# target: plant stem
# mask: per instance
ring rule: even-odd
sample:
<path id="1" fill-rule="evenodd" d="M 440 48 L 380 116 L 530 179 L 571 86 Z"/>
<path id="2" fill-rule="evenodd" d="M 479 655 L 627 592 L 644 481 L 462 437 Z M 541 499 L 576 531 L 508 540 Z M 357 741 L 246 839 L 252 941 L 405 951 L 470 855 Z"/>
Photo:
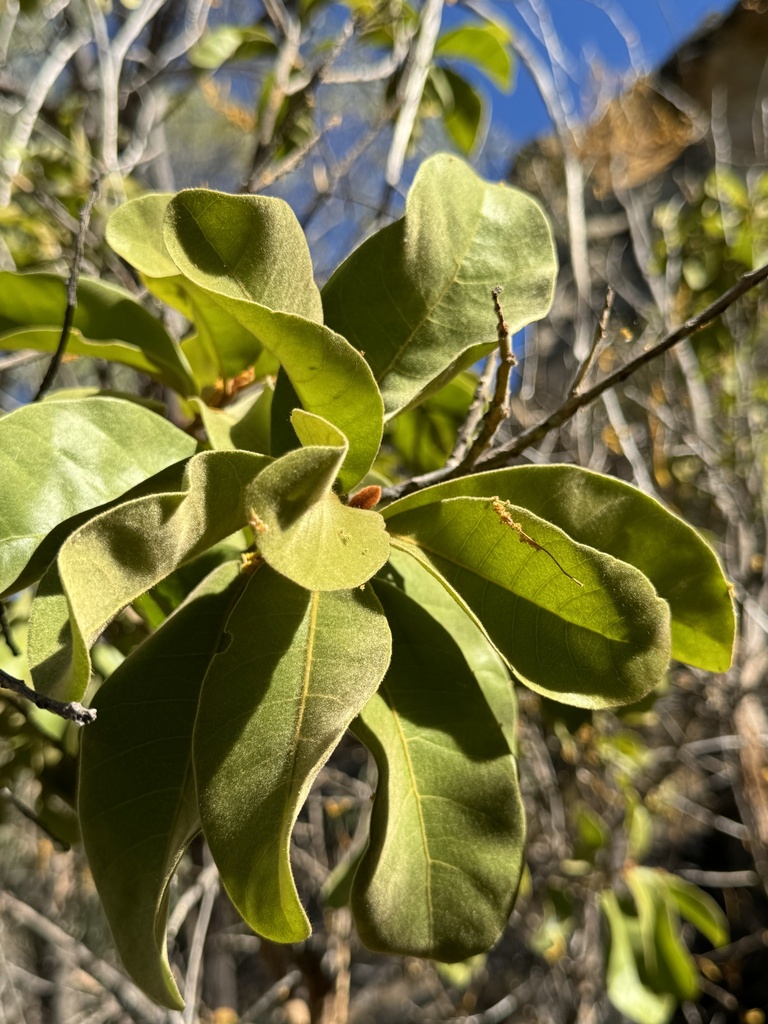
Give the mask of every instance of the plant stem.
<path id="1" fill-rule="evenodd" d="M 100 193 L 100 181 L 97 177 L 92 184 L 89 196 L 79 216 L 79 228 L 76 241 L 75 255 L 70 276 L 67 283 L 67 301 L 61 334 L 57 348 L 36 394 L 33 399 L 34 402 L 41 400 L 51 387 L 63 359 L 71 331 L 77 304 L 77 289 L 84 252 L 85 239 L 94 205 Z"/>
<path id="2" fill-rule="evenodd" d="M 498 448 L 490 455 L 478 461 L 474 467 L 478 472 L 506 467 L 510 460 L 538 442 L 572 418 L 579 410 L 592 402 L 609 389 L 625 381 L 638 370 L 715 320 L 742 296 L 768 278 L 768 263 L 748 273 L 716 300 L 695 316 L 690 318 L 654 346 L 611 374 L 588 391 L 569 395 L 561 405 L 544 420 Z M 413 478 L 384 489 L 381 500 L 389 502 L 432 485 L 467 474 L 467 470 L 448 463 L 439 470 Z"/>
<path id="3" fill-rule="evenodd" d="M 42 710 L 46 710 L 67 720 L 73 721 L 80 725 L 89 724 L 95 720 L 97 714 L 95 709 L 86 708 L 78 702 L 63 702 L 36 692 L 25 684 L 22 680 L 17 679 L 0 668 L 0 687 L 12 691 L 33 703 Z"/>

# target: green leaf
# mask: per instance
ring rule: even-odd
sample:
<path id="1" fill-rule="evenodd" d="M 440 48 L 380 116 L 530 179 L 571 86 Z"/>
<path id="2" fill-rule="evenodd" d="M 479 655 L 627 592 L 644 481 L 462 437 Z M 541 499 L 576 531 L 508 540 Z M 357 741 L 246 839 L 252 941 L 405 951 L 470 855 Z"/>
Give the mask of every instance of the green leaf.
<path id="1" fill-rule="evenodd" d="M 444 586 L 414 558 L 405 552 L 393 549 L 390 554 L 389 562 L 390 572 L 386 568 L 382 575 L 416 602 L 446 629 L 460 649 L 507 741 L 510 751 L 515 755 L 517 751 L 517 703 L 508 669 L 477 623 L 454 598 Z"/>
<path id="2" fill-rule="evenodd" d="M 313 276 L 312 262 L 304 234 L 292 210 L 283 200 L 250 195 L 231 195 L 204 189 L 190 189 L 180 193 L 169 202 L 164 219 L 164 242 L 170 257 L 184 276 L 217 297 L 241 299 L 269 310 L 292 313 L 318 323 L 322 322 L 322 304 Z"/>
<path id="3" fill-rule="evenodd" d="M 651 990 L 641 980 L 633 949 L 627 921 L 613 892 L 605 889 L 600 897 L 601 908 L 607 919 L 610 931 L 610 944 L 606 972 L 608 998 L 617 1009 L 636 1024 L 668 1024 L 672 1017 L 677 1003 L 675 996 L 667 993 L 659 994 Z"/>
<path id="4" fill-rule="evenodd" d="M 647 579 L 634 567 L 576 542 L 555 526 L 517 506 L 505 506 L 505 515 L 523 531 L 523 536 L 500 516 L 491 499 L 462 497 L 447 499 L 386 517 L 393 546 L 410 552 L 449 586 L 478 619 L 493 643 L 522 682 L 545 696 L 581 707 L 610 707 L 636 701 L 655 687 L 669 665 L 669 607 L 657 597 Z"/>
<path id="5" fill-rule="evenodd" d="M 168 963 L 166 942 L 169 884 L 180 857 L 200 825 L 192 766 L 192 735 L 201 684 L 215 653 L 230 610 L 244 583 L 237 561 L 216 568 L 163 625 L 127 657 L 99 690 L 93 703 L 99 717 L 83 734 L 79 792 L 79 813 L 83 840 L 90 867 L 120 955 L 131 977 L 149 996 L 166 1006 L 180 1009 L 182 1001 Z"/>
<path id="6" fill-rule="evenodd" d="M 144 276 L 153 279 L 179 277 L 179 271 L 168 252 L 163 239 L 162 229 L 165 213 L 174 193 L 149 193 L 125 203 L 111 214 L 106 227 L 106 240 L 115 252 L 130 263 Z"/>
<path id="7" fill-rule="evenodd" d="M 620 480 L 572 466 L 525 466 L 477 474 L 429 488 L 393 503 L 384 512 L 385 518 L 440 500 L 465 495 L 500 498 L 522 506 L 564 530 L 574 540 L 607 553 L 640 569 L 670 606 L 673 657 L 710 671 L 724 672 L 730 666 L 735 630 L 735 621 L 730 589 L 714 552 L 693 528 L 662 506 L 659 502 Z"/>
<path id="8" fill-rule="evenodd" d="M 464 78 L 447 68 L 433 67 L 430 72 L 433 78 L 441 76 L 444 88 L 439 91 L 446 97 L 443 103 L 443 120 L 450 136 L 463 156 L 469 156 L 475 148 L 483 121 L 483 101 L 479 94 Z"/>
<path id="9" fill-rule="evenodd" d="M 168 251 L 185 277 L 207 293 L 229 314 L 256 336 L 261 344 L 280 361 L 305 409 L 333 423 L 349 439 L 350 448 L 340 475 L 346 491 L 364 477 L 378 452 L 382 431 L 381 399 L 367 364 L 345 339 L 322 325 L 322 310 L 305 239 L 291 209 L 280 200 L 253 196 L 229 196 L 200 189 L 180 193 L 169 205 L 165 220 L 165 241 Z"/>
<path id="10" fill-rule="evenodd" d="M 395 450 L 399 469 L 402 462 L 414 475 L 438 469 L 444 465 L 454 446 L 458 429 L 463 422 L 472 401 L 477 381 L 476 375 L 465 371 L 418 406 L 400 414 L 389 422 L 385 435 Z"/>
<path id="11" fill-rule="evenodd" d="M 31 404 L 0 419 L 0 477 L 3 481 L 4 498 L 0 506 L 0 591 L 4 596 L 35 580 L 22 575 L 32 556 L 55 527 L 79 514 L 106 504 L 167 467 L 194 454 L 195 441 L 168 422 L 140 405 L 115 398 L 97 397 Z"/>
<path id="12" fill-rule="evenodd" d="M 408 195 L 405 217 L 369 238 L 337 269 L 322 291 L 326 322 L 364 353 L 383 395 L 386 419 L 422 400 L 497 346 L 497 322 L 491 297 L 493 287 L 506 287 L 501 303 L 512 333 L 546 314 L 551 305 L 556 273 L 556 257 L 550 229 L 540 206 L 527 195 L 504 185 L 488 185 L 456 157 L 438 155 L 422 163 Z"/>
<path id="13" fill-rule="evenodd" d="M 189 60 L 192 66 L 207 70 L 216 70 L 228 60 L 242 60 L 275 52 L 275 45 L 270 33 L 261 25 L 243 26 L 224 24 L 208 30 L 189 52 Z"/>
<path id="14" fill-rule="evenodd" d="M 485 73 L 490 80 L 503 92 L 510 92 L 512 87 L 514 65 L 510 46 L 511 34 L 508 29 L 499 24 L 489 22 L 482 25 L 468 25 L 443 33 L 437 42 L 434 52 L 434 56 L 471 63 Z"/>
<path id="15" fill-rule="evenodd" d="M 297 895 L 289 863 L 289 842 L 295 819 L 315 777 L 355 715 L 375 691 L 388 665 L 391 645 L 388 626 L 370 586 L 350 591 L 310 594 L 263 565 L 257 568 L 227 624 L 228 646 L 214 659 L 204 684 L 195 732 L 194 763 L 204 832 L 230 898 L 252 929 L 276 942 L 300 941 L 310 934 L 309 923 Z"/>
<path id="16" fill-rule="evenodd" d="M 657 955 L 657 987 L 662 991 L 670 991 L 681 1001 L 696 1001 L 700 995 L 699 974 L 695 963 L 683 942 L 680 932 L 680 920 L 675 908 L 658 891 L 656 895 L 657 907 L 655 935 Z"/>
<path id="17" fill-rule="evenodd" d="M 106 237 L 112 248 L 138 270 L 150 291 L 160 299 L 182 312 L 195 326 L 196 333 L 182 342 L 181 348 L 190 365 L 199 388 L 214 385 L 219 378 L 232 378 L 250 366 L 255 365 L 259 375 L 276 372 L 278 362 L 264 350 L 252 333 L 230 316 L 202 289 L 189 282 L 179 271 L 169 254 L 163 239 L 163 221 L 173 193 L 150 193 L 125 203 L 113 213 L 107 224 Z"/>
<path id="18" fill-rule="evenodd" d="M 271 567 L 308 590 L 328 591 L 352 588 L 370 579 L 386 560 L 389 553 L 389 539 L 380 513 L 347 507 L 331 489 L 346 453 L 346 439 L 330 424 L 302 410 L 295 410 L 293 417 L 294 426 L 302 441 L 311 446 L 289 452 L 266 467 L 248 491 L 247 500 L 260 554 Z"/>
<path id="19" fill-rule="evenodd" d="M 69 355 L 87 356 L 120 362 L 160 380 L 183 395 L 194 389 L 190 368 L 183 354 L 159 322 L 138 303 L 130 292 L 115 285 L 82 276 L 79 280 L 76 310 L 67 349 Z M 0 272 L 0 350 L 33 349 L 48 352 L 55 351 L 59 343 L 66 306 L 66 280 L 53 274 L 37 273 Z"/>
<path id="20" fill-rule="evenodd" d="M 665 899 L 672 901 L 678 912 L 692 924 L 716 947 L 724 946 L 730 941 L 728 920 L 717 902 L 697 886 L 675 875 L 659 869 L 635 868 L 634 873 L 641 873 L 650 877 L 651 881 L 663 894 Z"/>
<path id="21" fill-rule="evenodd" d="M 192 399 L 191 403 L 197 410 L 202 420 L 209 442 L 214 449 L 223 450 L 239 449 L 266 454 L 270 454 L 270 416 L 274 387 L 266 381 L 261 391 L 256 397 L 252 395 L 223 409 L 212 408 L 198 399 Z"/>
<path id="22" fill-rule="evenodd" d="M 361 940 L 374 951 L 422 956 L 453 963 L 488 949 L 501 935 L 513 906 L 523 864 L 524 819 L 514 759 L 466 659 L 448 631 L 416 602 L 394 586 L 377 582 L 375 586 L 392 630 L 392 664 L 380 688 L 352 727 L 373 753 L 379 768 L 379 782 L 374 804 L 369 845 L 353 882 L 352 906 Z"/>
<path id="23" fill-rule="evenodd" d="M 80 700 L 90 679 L 89 649 L 105 626 L 121 609 L 179 567 L 244 526 L 248 516 L 244 490 L 270 460 L 248 452 L 201 452 L 188 462 L 183 490 L 137 498 L 96 516 L 69 536 L 61 548 L 56 562 L 42 578 L 32 610 L 28 641 L 29 661 L 36 689 L 64 700 Z"/>

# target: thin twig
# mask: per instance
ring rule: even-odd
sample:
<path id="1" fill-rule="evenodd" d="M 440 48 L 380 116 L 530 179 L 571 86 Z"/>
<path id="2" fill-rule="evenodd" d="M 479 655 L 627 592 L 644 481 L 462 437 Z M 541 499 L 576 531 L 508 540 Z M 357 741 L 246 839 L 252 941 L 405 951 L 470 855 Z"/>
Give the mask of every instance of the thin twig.
<path id="1" fill-rule="evenodd" d="M 458 465 L 466 456 L 483 416 L 483 411 L 489 398 L 489 388 L 496 371 L 497 353 L 493 352 L 487 358 L 482 372 L 478 380 L 474 395 L 466 416 L 457 434 L 456 442 L 448 461 L 452 465 Z"/>
<path id="2" fill-rule="evenodd" d="M 402 85 L 402 104 L 397 118 L 385 169 L 385 179 L 389 189 L 395 189 L 400 181 L 407 147 L 417 116 L 441 24 L 444 0 L 426 0 L 422 12 L 420 28 L 407 63 Z"/>
<path id="3" fill-rule="evenodd" d="M 682 878 L 699 886 L 705 886 L 709 888 L 748 888 L 757 886 L 760 880 L 758 874 L 753 870 L 725 871 L 715 871 L 680 868 L 676 873 Z"/>
<path id="4" fill-rule="evenodd" d="M 15 807 L 20 814 L 30 821 L 48 837 L 56 849 L 65 852 L 70 849 L 70 845 L 63 841 L 60 837 L 56 835 L 49 829 L 35 812 L 33 808 L 17 797 L 9 787 L 5 786 L 0 789 L 0 798 L 5 799 Z"/>
<path id="5" fill-rule="evenodd" d="M 17 679 L 0 668 L 0 687 L 13 692 L 28 700 L 42 710 L 46 710 L 63 718 L 81 725 L 89 724 L 96 719 L 97 713 L 95 709 L 86 708 L 78 702 L 63 702 L 36 692 L 29 687 L 21 680 Z"/>
<path id="6" fill-rule="evenodd" d="M 243 1012 L 240 1019 L 244 1022 L 260 1020 L 266 1013 L 274 1008 L 278 1003 L 285 1002 L 292 990 L 303 978 L 300 970 L 294 969 L 276 982 L 248 1008 Z"/>
<path id="7" fill-rule="evenodd" d="M 204 867 L 196 880 L 179 898 L 169 916 L 166 930 L 168 942 L 173 942 L 187 917 L 193 908 L 198 903 L 210 886 L 212 878 L 218 877 L 218 869 L 214 862 Z"/>
<path id="8" fill-rule="evenodd" d="M 164 1024 L 167 1014 L 148 999 L 126 976 L 93 954 L 87 947 L 23 901 L 6 891 L 0 894 L 0 905 L 19 923 L 58 949 L 92 977 L 107 991 L 111 993 L 134 1021 L 152 1024 Z"/>
<path id="9" fill-rule="evenodd" d="M 512 370 L 518 363 L 512 351 L 510 327 L 504 318 L 498 297 L 502 290 L 502 286 L 495 286 L 491 293 L 497 320 L 497 333 L 499 348 L 499 362 L 494 393 L 489 407 L 481 423 L 479 431 L 467 454 L 458 466 L 457 472 L 469 472 L 492 441 L 502 421 L 509 417 L 509 383 Z"/>
<path id="10" fill-rule="evenodd" d="M 715 320 L 739 298 L 768 278 L 768 264 L 747 274 L 710 305 L 666 336 L 663 340 L 611 374 L 591 389 L 569 398 L 542 422 L 519 435 L 476 464 L 477 471 L 482 471 L 505 467 L 511 459 L 538 442 L 572 418 L 579 410 L 592 402 L 607 390 L 623 382 L 638 370 Z M 440 470 L 414 478 L 384 489 L 381 500 L 391 501 L 429 486 L 460 475 L 455 466 L 447 465 Z"/>
<path id="11" fill-rule="evenodd" d="M 85 240 L 94 204 L 100 193 L 100 179 L 96 178 L 93 183 L 87 200 L 79 215 L 79 227 L 72 269 L 67 284 L 67 301 L 61 335 L 57 347 L 41 384 L 32 401 L 39 401 L 48 391 L 52 385 L 65 353 L 72 327 L 77 304 L 77 290 L 81 266 L 83 261 Z"/>
<path id="12" fill-rule="evenodd" d="M 204 947 L 210 924 L 214 904 L 220 888 L 218 871 L 206 876 L 205 887 L 193 935 L 186 976 L 184 994 L 186 1004 L 182 1018 L 185 1024 L 192 1024 L 197 1017 L 197 1006 L 199 987 L 202 971 Z"/>
<path id="13" fill-rule="evenodd" d="M 586 356 L 582 361 L 577 370 L 572 383 L 568 391 L 568 398 L 572 397 L 578 392 L 579 388 L 592 364 L 594 358 L 599 347 L 604 341 L 606 336 L 608 323 L 613 308 L 615 297 L 615 290 L 609 285 L 607 289 L 602 313 L 596 325 L 591 346 Z"/>
<path id="14" fill-rule="evenodd" d="M 14 118 L 14 124 L 0 152 L 0 209 L 6 207 L 10 201 L 14 180 L 19 171 L 26 148 L 45 100 L 54 84 L 73 55 L 90 40 L 89 34 L 78 30 L 61 40 L 54 46 L 39 72 L 26 91 L 23 105 Z"/>

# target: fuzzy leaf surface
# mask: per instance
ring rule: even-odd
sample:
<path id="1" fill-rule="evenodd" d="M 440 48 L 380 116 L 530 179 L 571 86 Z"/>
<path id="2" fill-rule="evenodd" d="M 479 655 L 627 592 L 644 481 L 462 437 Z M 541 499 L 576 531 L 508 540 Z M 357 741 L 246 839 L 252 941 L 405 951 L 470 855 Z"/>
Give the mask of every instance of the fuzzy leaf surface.
<path id="1" fill-rule="evenodd" d="M 372 815 L 369 844 L 354 878 L 351 903 L 360 937 L 374 951 L 422 956 L 448 962 L 461 961 L 490 947 L 500 937 L 510 915 L 523 864 L 524 818 L 515 762 L 506 740 L 461 650 L 445 627 L 399 588 L 379 581 L 374 585 L 392 629 L 392 663 L 385 679 L 352 727 L 375 756 L 380 773 Z"/>
<path id="2" fill-rule="evenodd" d="M 365 476 L 378 451 L 382 433 L 382 401 L 367 363 L 343 337 L 322 325 L 322 313 L 305 238 L 290 208 L 280 200 L 253 196 L 234 197 L 202 190 L 188 190 L 170 201 L 165 218 L 164 238 L 168 253 L 187 280 L 207 292 L 222 309 L 250 331 L 281 363 L 305 409 L 333 423 L 349 439 L 350 447 L 340 474 L 345 491 Z M 298 295 L 307 307 L 302 313 L 295 308 Z"/>
<path id="3" fill-rule="evenodd" d="M 447 499 L 387 517 L 392 545 L 407 550 L 439 576 L 475 616 L 508 664 L 526 685 L 550 698 L 582 707 L 610 707 L 639 700 L 659 682 L 668 666 L 670 646 L 668 607 L 641 572 L 626 563 L 572 540 L 563 531 L 519 506 L 508 505 L 508 513 L 537 548 L 522 542 L 519 534 L 499 518 L 490 499 L 461 497 Z"/>
<path id="4" fill-rule="evenodd" d="M 138 270 L 149 290 L 157 297 L 181 312 L 194 324 L 195 333 L 182 341 L 181 347 L 190 365 L 199 389 L 214 385 L 219 378 L 229 379 L 256 363 L 259 374 L 277 371 L 277 362 L 263 350 L 254 335 L 235 320 L 201 288 L 196 287 L 181 274 L 169 254 L 163 238 L 163 224 L 168 205 L 175 193 L 150 193 L 126 202 L 114 212 L 107 224 L 106 237 L 112 248 Z"/>
<path id="5" fill-rule="evenodd" d="M 270 454 L 270 420 L 272 400 L 274 390 L 268 380 L 256 399 L 234 403 L 224 409 L 212 408 L 199 399 L 194 398 L 190 401 L 196 409 L 203 423 L 211 447 L 218 450 L 244 450 L 267 454 Z"/>
<path id="6" fill-rule="evenodd" d="M 389 663 L 391 644 L 388 625 L 370 585 L 350 591 L 311 594 L 262 564 L 253 574 L 226 626 L 230 644 L 214 660 L 204 683 L 194 742 L 194 763 L 204 832 L 225 886 L 239 912 L 256 932 L 276 942 L 296 942 L 308 937 L 311 928 L 296 891 L 289 862 L 290 835 L 299 810 L 315 778 L 353 718 L 377 688 Z"/>
<path id="7" fill-rule="evenodd" d="M 506 739 L 512 754 L 517 753 L 517 702 L 507 666 L 475 620 L 444 585 L 417 560 L 405 551 L 391 549 L 388 567 L 380 574 L 389 582 L 398 587 L 445 628 L 460 649 Z"/>
<path id="8" fill-rule="evenodd" d="M 196 442 L 166 420 L 137 404 L 115 398 L 93 398 L 30 404 L 0 418 L 0 472 L 4 494 L 0 509 L 0 594 L 12 593 L 31 558 L 54 528 L 74 516 L 111 501 L 162 470 L 194 454 Z"/>
<path id="9" fill-rule="evenodd" d="M 729 586 L 714 552 L 697 531 L 654 499 L 620 480 L 573 466 L 553 465 L 518 467 L 476 474 L 425 489 L 392 504 L 384 512 L 385 518 L 441 500 L 463 495 L 490 498 L 496 496 L 521 506 L 561 528 L 575 541 L 605 552 L 640 569 L 671 608 L 672 657 L 704 669 L 719 672 L 727 670 L 731 662 L 735 631 L 735 617 Z"/>
<path id="10" fill-rule="evenodd" d="M 89 649 L 103 629 L 121 609 L 176 569 L 247 524 L 244 490 L 270 460 L 249 452 L 203 452 L 189 460 L 183 490 L 134 499 L 99 515 L 71 534 L 63 544 L 56 561 L 42 579 L 32 609 L 28 642 L 29 661 L 36 689 L 64 700 L 80 700 L 90 679 Z"/>
<path id="11" fill-rule="evenodd" d="M 552 303 L 557 259 L 549 226 L 540 206 L 528 196 L 508 186 L 487 184 L 458 158 L 439 154 L 422 163 L 409 192 L 404 217 L 370 237 L 336 270 L 322 291 L 326 323 L 364 353 L 384 398 L 385 419 L 413 405 L 493 349 L 497 343 L 497 322 L 491 297 L 493 287 L 503 286 L 502 307 L 512 332 L 545 315 Z"/>
<path id="12" fill-rule="evenodd" d="M 127 657 L 99 690 L 93 703 L 99 717 L 83 734 L 79 791 L 80 825 L 89 865 L 124 965 L 136 983 L 155 1000 L 172 1008 L 181 1008 L 182 1001 L 168 962 L 166 943 L 169 883 L 181 855 L 200 825 L 192 766 L 192 735 L 202 681 L 218 645 L 241 581 L 239 562 L 229 562 L 214 570 L 163 625 Z"/>
<path id="13" fill-rule="evenodd" d="M 129 291 L 110 283 L 84 276 L 79 279 L 76 310 L 67 349 L 68 354 L 117 361 L 148 374 L 185 395 L 193 388 L 190 368 L 185 357 L 158 320 L 140 305 Z M 67 301 L 67 283 L 64 278 L 45 273 L 18 273 L 0 271 L 0 350 L 29 349 L 54 353 L 59 343 Z"/>
<path id="14" fill-rule="evenodd" d="M 332 591 L 353 588 L 370 579 L 386 561 L 389 551 L 389 539 L 379 513 L 346 507 L 331 489 L 346 453 L 346 439 L 329 423 L 302 410 L 295 410 L 293 422 L 301 441 L 309 446 L 289 452 L 270 464 L 249 488 L 247 499 L 254 523 L 257 544 L 262 557 L 274 569 L 308 590 Z"/>

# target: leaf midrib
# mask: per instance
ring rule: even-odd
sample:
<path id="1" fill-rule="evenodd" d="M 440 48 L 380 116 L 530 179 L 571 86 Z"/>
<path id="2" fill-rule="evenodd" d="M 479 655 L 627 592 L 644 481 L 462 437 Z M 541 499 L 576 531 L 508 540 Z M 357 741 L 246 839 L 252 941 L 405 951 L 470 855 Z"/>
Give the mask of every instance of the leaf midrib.
<path id="1" fill-rule="evenodd" d="M 422 799 L 406 736 L 402 727 L 400 716 L 396 709 L 396 703 L 385 680 L 380 685 L 386 696 L 386 701 L 391 711 L 401 745 L 411 783 L 411 788 L 415 798 L 421 838 L 425 856 L 426 868 L 426 894 L 428 921 L 428 929 L 430 944 L 433 940 L 434 934 L 432 897 L 431 884 L 431 868 L 433 861 L 430 853 L 426 827 L 422 807 Z"/>
<path id="2" fill-rule="evenodd" d="M 477 234 L 477 225 L 481 220 L 483 205 L 483 200 L 478 205 L 476 218 L 466 247 L 453 273 L 449 278 L 436 301 L 430 306 L 425 303 L 425 313 L 400 346 L 394 353 L 388 364 L 384 366 L 376 377 L 377 383 L 383 380 L 401 358 L 406 349 L 410 347 L 417 332 L 421 330 L 426 322 L 433 316 L 434 312 L 438 309 L 450 288 L 456 283 L 459 273 L 465 262 Z M 406 227 L 404 223 L 402 230 L 404 243 Z M 404 222 L 408 213 L 407 207 Z"/>

